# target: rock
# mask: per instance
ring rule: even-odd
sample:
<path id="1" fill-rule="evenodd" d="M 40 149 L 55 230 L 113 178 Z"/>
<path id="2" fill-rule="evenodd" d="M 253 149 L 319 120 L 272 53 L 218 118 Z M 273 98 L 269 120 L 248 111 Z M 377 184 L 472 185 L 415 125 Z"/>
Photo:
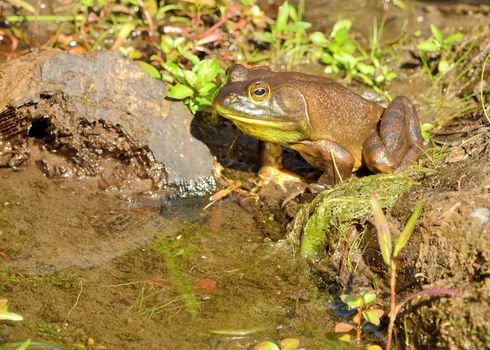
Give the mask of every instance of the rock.
<path id="1" fill-rule="evenodd" d="M 0 67 L 0 165 L 17 168 L 27 159 L 38 162 L 47 176 L 70 177 L 99 176 L 100 187 L 134 192 L 158 190 L 166 195 L 184 197 L 204 195 L 215 190 L 213 158 L 206 146 L 191 135 L 190 127 L 193 116 L 182 103 L 164 99 L 168 90 L 162 82 L 153 79 L 136 64 L 115 52 L 100 52 L 82 55 L 58 51 L 47 51 L 39 54 L 31 54 L 9 62 Z M 25 148 L 33 148 L 35 144 L 42 150 L 41 155 L 36 160 Z M 46 153 L 55 154 L 63 157 L 53 157 Z M 62 158 L 67 164 L 60 164 Z"/>

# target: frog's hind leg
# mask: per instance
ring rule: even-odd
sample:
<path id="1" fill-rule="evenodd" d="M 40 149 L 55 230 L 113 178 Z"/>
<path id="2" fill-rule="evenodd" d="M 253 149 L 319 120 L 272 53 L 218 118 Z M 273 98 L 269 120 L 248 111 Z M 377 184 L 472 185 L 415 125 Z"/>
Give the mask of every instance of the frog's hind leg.
<path id="1" fill-rule="evenodd" d="M 405 97 L 400 96 L 395 98 L 384 111 L 378 126 L 378 128 L 374 129 L 363 144 L 363 157 L 366 164 L 371 171 L 385 173 L 403 170 L 409 166 L 411 162 L 419 157 L 423 146 L 418 117 L 414 107 L 410 100 Z"/>

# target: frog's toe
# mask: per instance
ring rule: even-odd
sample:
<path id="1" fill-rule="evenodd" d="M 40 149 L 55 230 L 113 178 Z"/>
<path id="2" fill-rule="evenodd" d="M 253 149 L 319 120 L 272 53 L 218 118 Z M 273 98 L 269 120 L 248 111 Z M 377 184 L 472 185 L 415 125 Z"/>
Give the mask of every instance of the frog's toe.
<path id="1" fill-rule="evenodd" d="M 262 166 L 260 169 L 258 174 L 262 184 L 264 185 L 273 182 L 281 187 L 281 188 L 286 189 L 287 185 L 293 183 L 304 183 L 304 179 L 299 175 L 293 172 L 286 170 L 270 166 Z"/>

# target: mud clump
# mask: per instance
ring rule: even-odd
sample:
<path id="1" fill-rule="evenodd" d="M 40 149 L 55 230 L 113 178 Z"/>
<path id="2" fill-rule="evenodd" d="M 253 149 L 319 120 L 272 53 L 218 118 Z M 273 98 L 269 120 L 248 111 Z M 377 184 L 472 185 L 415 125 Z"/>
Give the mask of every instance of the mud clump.
<path id="1" fill-rule="evenodd" d="M 206 194 L 214 190 L 213 160 L 208 149 L 189 133 L 192 116 L 182 103 L 165 100 L 167 89 L 162 82 L 153 79 L 129 60 L 114 52 L 103 52 L 81 55 L 64 52 L 49 51 L 39 54 L 31 54 L 0 66 L 0 167 L 20 168 L 27 160 L 35 162 L 49 178 L 68 178 L 99 177 L 99 188 L 133 193 L 156 191 L 166 196 L 186 197 Z"/>

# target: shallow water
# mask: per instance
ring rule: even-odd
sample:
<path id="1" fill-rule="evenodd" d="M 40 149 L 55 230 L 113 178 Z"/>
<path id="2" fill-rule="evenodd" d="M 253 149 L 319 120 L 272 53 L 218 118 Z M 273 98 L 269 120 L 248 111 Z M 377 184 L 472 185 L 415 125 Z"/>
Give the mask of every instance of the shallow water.
<path id="1" fill-rule="evenodd" d="M 288 337 L 299 337 L 310 349 L 332 348 L 335 336 L 330 333 L 334 324 L 328 314 L 314 279 L 284 246 L 264 239 L 253 217 L 232 201 L 202 210 L 205 200 L 183 200 L 163 204 L 150 197 L 125 201 L 101 191 L 90 181 L 53 181 L 46 178 L 36 166 L 32 165 L 17 172 L 0 168 L 0 249 L 4 256 L 0 269 L 0 295 L 9 300 L 10 310 L 22 314 L 24 322 L 3 324 L 0 333 L 2 343 L 29 339 L 68 346 L 93 343 L 112 349 L 240 349 L 265 339 L 279 340 Z"/>

